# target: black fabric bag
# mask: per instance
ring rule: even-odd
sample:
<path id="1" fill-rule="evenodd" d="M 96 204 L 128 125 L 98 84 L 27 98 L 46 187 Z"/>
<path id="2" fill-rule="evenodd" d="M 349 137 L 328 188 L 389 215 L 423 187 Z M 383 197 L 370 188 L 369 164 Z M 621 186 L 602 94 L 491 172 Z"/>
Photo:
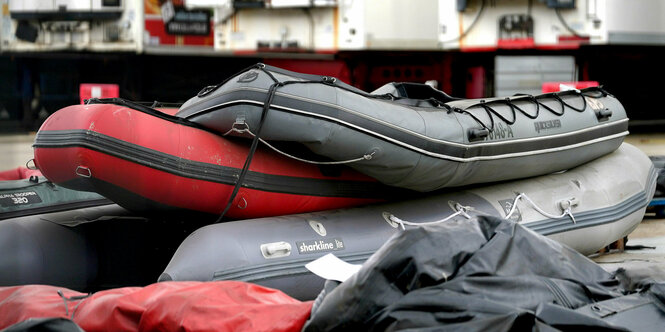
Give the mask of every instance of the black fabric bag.
<path id="1" fill-rule="evenodd" d="M 380 331 L 389 330 L 427 329 L 453 331 L 525 331 L 586 330 L 626 331 L 626 325 L 589 312 L 592 305 L 625 298 L 627 291 L 619 280 L 586 257 L 571 249 L 511 221 L 490 217 L 479 217 L 474 219 L 450 222 L 410 229 L 395 235 L 371 257 L 355 275 L 342 284 L 328 283 L 312 309 L 312 316 L 303 329 L 307 331 L 352 330 Z M 652 323 L 665 324 L 665 313 L 656 306 L 656 296 L 648 296 Z"/>

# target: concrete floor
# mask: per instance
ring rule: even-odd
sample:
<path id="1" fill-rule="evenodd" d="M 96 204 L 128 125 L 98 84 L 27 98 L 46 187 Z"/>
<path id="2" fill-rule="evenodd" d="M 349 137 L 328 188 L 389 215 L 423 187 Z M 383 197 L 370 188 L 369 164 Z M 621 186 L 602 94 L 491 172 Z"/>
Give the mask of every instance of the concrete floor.
<path id="1" fill-rule="evenodd" d="M 19 166 L 25 166 L 28 161 L 33 158 L 32 144 L 35 136 L 33 132 L 32 134 L 1 135 L 0 136 L 0 171 L 2 171 L 15 168 Z"/>
<path id="2" fill-rule="evenodd" d="M 630 249 L 623 251 L 611 251 L 607 253 L 593 256 L 592 259 L 598 263 L 604 268 L 609 271 L 613 271 L 620 267 L 629 268 L 647 268 L 653 265 L 665 266 L 665 219 L 659 219 L 655 217 L 655 213 L 648 212 L 640 225 L 628 237 L 628 241 L 626 244 L 628 248 L 641 247 L 643 248 L 638 250 Z M 648 134 L 631 134 L 624 141 L 639 148 L 649 156 L 658 156 L 665 155 L 665 133 L 652 133 Z"/>
<path id="3" fill-rule="evenodd" d="M 628 236 L 627 249 L 623 251 L 611 251 L 608 253 L 595 255 L 591 258 L 608 271 L 615 271 L 619 266 L 627 269 L 640 268 L 645 268 L 655 265 L 665 267 L 665 219 L 657 219 L 653 216 L 647 213 L 641 224 Z M 640 249 L 629 249 L 635 247 L 643 247 Z"/>
<path id="4" fill-rule="evenodd" d="M 595 255 L 591 258 L 610 272 L 621 266 L 627 267 L 634 266 L 665 265 L 665 219 L 657 219 L 653 214 L 647 213 L 643 221 L 634 232 L 629 235 L 628 248 L 637 246 L 656 247 L 652 249 L 648 248 L 637 250 L 626 250 L 622 252 L 613 251 L 603 254 Z M 33 156 L 31 146 L 34 140 L 34 133 L 30 134 L 10 135 L 0 135 L 0 171 L 14 168 L 20 166 L 24 166 Z M 665 155 L 665 133 L 652 134 L 630 134 L 625 141 L 639 148 L 649 156 Z"/>

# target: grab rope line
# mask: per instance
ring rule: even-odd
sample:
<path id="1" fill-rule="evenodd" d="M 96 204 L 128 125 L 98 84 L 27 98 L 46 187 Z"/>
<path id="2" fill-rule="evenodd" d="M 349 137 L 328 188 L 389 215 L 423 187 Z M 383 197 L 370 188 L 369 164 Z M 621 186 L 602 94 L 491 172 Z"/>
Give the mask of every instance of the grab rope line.
<path id="1" fill-rule="evenodd" d="M 495 126 L 494 116 L 498 118 L 510 126 L 517 121 L 517 114 L 518 112 L 531 119 L 535 119 L 539 116 L 541 108 L 545 109 L 556 116 L 563 116 L 567 107 L 580 113 L 586 111 L 587 105 L 586 97 L 598 98 L 610 95 L 601 87 L 588 88 L 583 91 L 577 90 L 570 90 L 545 94 L 537 96 L 529 95 L 519 95 L 515 98 L 509 98 L 486 101 L 482 100 L 477 104 L 472 105 L 464 109 L 459 108 L 449 105 L 445 102 L 434 99 L 433 104 L 437 107 L 441 107 L 446 109 L 450 112 L 454 112 L 468 115 L 472 118 L 486 130 L 493 131 Z M 394 101 L 406 98 L 387 93 L 376 95 L 354 90 L 344 86 L 334 84 L 336 79 L 332 77 L 323 76 L 321 81 L 308 80 L 294 81 L 287 81 L 282 83 L 287 84 L 299 83 L 302 84 L 311 83 L 328 84 L 340 89 L 369 98 Z M 534 104 L 536 108 L 535 114 L 530 114 L 513 102 L 524 99 Z M 510 108 L 512 115 L 512 120 L 504 116 L 491 107 L 492 104 L 502 104 L 506 105 Z M 482 107 L 491 121 L 489 125 L 468 110 L 475 107 Z M 582 100 L 583 106 L 579 108 L 565 101 L 561 96 L 570 95 L 572 94 L 579 96 Z M 197 96 L 202 97 L 212 92 L 227 82 L 230 78 L 221 83 L 213 86 L 208 86 L 201 90 Z M 541 99 L 555 99 L 561 106 L 561 111 L 558 111 L 542 102 Z M 241 73 L 253 68 L 259 68 L 268 73 L 263 64 L 258 64 L 239 72 Z M 451 102 L 460 98 L 449 97 Z M 595 95 L 593 92 L 599 92 Z"/>
<path id="2" fill-rule="evenodd" d="M 439 220 L 427 222 L 412 222 L 401 219 L 391 214 L 387 217 L 393 222 L 399 224 L 403 231 L 405 229 L 405 225 L 414 226 L 421 226 L 432 225 L 442 223 L 447 221 L 460 215 L 464 216 L 465 218 L 469 219 L 472 217 L 467 214 L 467 212 L 473 210 L 473 208 L 469 206 L 463 206 L 458 203 L 455 204 L 456 211 L 447 217 Z"/>
<path id="3" fill-rule="evenodd" d="M 437 107 L 441 107 L 445 109 L 449 112 L 454 112 L 468 115 L 478 123 L 483 128 L 493 133 L 495 127 L 495 116 L 510 126 L 517 121 L 517 114 L 518 112 L 530 119 L 535 119 L 539 116 L 541 108 L 545 109 L 556 116 L 563 116 L 567 107 L 579 113 L 586 112 L 587 104 L 586 97 L 598 98 L 607 96 L 610 94 L 601 87 L 592 87 L 582 90 L 570 90 L 550 93 L 537 96 L 525 94 L 511 98 L 499 99 L 487 101 L 482 100 L 478 103 L 470 106 L 464 109 L 448 105 L 447 102 L 460 99 L 445 95 L 451 100 L 447 101 L 433 100 L 427 99 Z M 396 96 L 390 93 L 378 95 L 372 94 L 335 84 L 336 80 L 334 77 L 321 76 L 321 80 L 307 80 L 289 81 L 281 82 L 282 85 L 315 83 L 332 85 L 340 89 L 368 98 L 388 100 L 393 101 L 407 98 L 406 97 Z M 264 64 L 260 63 L 249 67 L 235 75 L 228 78 L 221 83 L 214 85 L 204 87 L 196 96 L 203 97 L 219 88 L 231 79 L 241 73 L 251 69 L 260 69 L 276 81 Z M 506 105 L 510 108 L 512 115 L 512 120 L 504 116 L 491 107 L 492 104 L 502 104 Z M 522 100 L 526 100 L 535 105 L 536 110 L 535 114 L 530 114 L 513 102 Z M 582 100 L 583 106 L 579 108 L 565 101 L 561 96 L 570 95 L 572 94 L 579 96 Z M 489 125 L 468 110 L 475 107 L 481 107 L 487 115 L 490 121 Z M 542 102 L 541 99 L 553 99 L 561 105 L 561 111 L 558 111 Z M 191 114 L 188 118 L 197 114 Z"/>
<path id="4" fill-rule="evenodd" d="M 289 158 L 303 162 L 311 164 L 322 165 L 336 165 L 347 164 L 356 162 L 364 160 L 371 160 L 377 151 L 373 151 L 360 157 L 352 159 L 340 161 L 317 161 L 309 160 L 297 157 L 278 149 L 263 139 L 259 137 L 258 140 L 265 145 L 274 151 Z M 249 129 L 249 125 L 245 123 L 246 128 L 242 129 L 238 129 L 234 127 L 222 135 L 226 137 L 229 133 L 234 132 L 242 134 L 243 133 L 247 133 L 253 137 L 258 137 Z"/>
<path id="5" fill-rule="evenodd" d="M 514 103 L 517 99 L 506 98 L 488 101 L 481 100 L 480 103 L 472 105 L 464 109 L 442 104 L 450 110 L 454 112 L 468 115 L 484 128 L 492 132 L 495 126 L 495 123 L 493 115 L 500 119 L 508 125 L 514 124 L 517 120 L 517 111 L 530 119 L 535 119 L 539 116 L 541 107 L 547 110 L 551 113 L 557 116 L 563 116 L 567 107 L 577 112 L 581 113 L 586 111 L 587 103 L 585 96 L 596 98 L 609 95 L 605 90 L 600 87 L 594 87 L 593 91 L 598 91 L 600 96 L 589 94 L 592 90 L 588 90 L 584 92 L 577 90 L 573 90 L 556 93 L 552 93 L 540 96 L 526 95 L 518 97 L 526 99 L 535 105 L 536 109 L 535 114 L 530 114 Z M 566 102 L 560 95 L 575 93 L 582 99 L 583 105 L 580 109 Z M 490 104 L 504 104 L 510 107 L 512 115 L 512 121 L 499 113 L 490 106 Z M 482 107 L 490 120 L 489 126 L 468 110 L 475 107 Z M 538 100 L 540 99 L 553 99 L 559 102 L 562 108 L 560 112 Z"/>
<path id="6" fill-rule="evenodd" d="M 515 212 L 517 207 L 517 203 L 519 200 L 523 200 L 531 205 L 532 208 L 544 216 L 553 219 L 557 219 L 569 216 L 575 225 L 576 221 L 572 213 L 572 206 L 574 205 L 572 199 L 565 200 L 566 207 L 561 215 L 557 215 L 551 214 L 545 211 L 536 204 L 524 193 L 521 193 L 513 200 L 511 209 L 504 219 L 510 219 Z M 414 226 L 422 226 L 438 224 L 448 221 L 453 218 L 461 215 L 468 219 L 472 217 L 466 213 L 470 211 L 476 211 L 472 206 L 464 206 L 458 203 L 455 203 L 455 212 L 443 219 L 427 222 L 412 222 L 401 219 L 391 214 L 387 217 L 391 221 L 400 225 L 403 230 L 405 230 L 405 225 Z M 488 215 L 488 214 L 480 211 L 476 212 L 483 215 Z"/>
<path id="7" fill-rule="evenodd" d="M 62 291 L 58 289 L 57 293 L 63 300 L 65 307 L 65 315 L 69 317 L 69 318 L 73 320 L 74 319 L 74 315 L 78 306 L 84 301 L 81 301 L 87 298 L 91 296 L 93 294 L 91 293 L 84 295 L 79 296 L 65 297 Z M 81 302 L 77 303 L 74 307 L 72 311 L 71 316 L 69 314 L 68 302 L 70 302 L 71 301 L 79 301 Z"/>
<path id="8" fill-rule="evenodd" d="M 567 206 L 561 215 L 557 215 L 551 214 L 545 211 L 537 205 L 524 193 L 520 193 L 513 201 L 511 209 L 506 216 L 505 219 L 510 219 L 515 212 L 517 208 L 517 203 L 519 200 L 523 200 L 531 205 L 531 207 L 542 215 L 549 218 L 554 219 L 564 218 L 567 214 L 570 217 L 574 224 L 577 224 L 572 212 L 573 201 L 570 199 L 566 200 Z"/>

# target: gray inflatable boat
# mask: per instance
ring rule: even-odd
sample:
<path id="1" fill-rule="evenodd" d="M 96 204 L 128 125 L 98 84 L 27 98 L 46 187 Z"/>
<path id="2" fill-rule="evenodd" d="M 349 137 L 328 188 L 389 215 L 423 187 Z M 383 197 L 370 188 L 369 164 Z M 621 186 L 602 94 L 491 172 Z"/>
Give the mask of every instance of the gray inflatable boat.
<path id="1" fill-rule="evenodd" d="M 627 134 L 628 121 L 625 110 L 618 100 L 601 88 L 592 88 L 533 96 L 519 95 L 510 97 L 467 100 L 453 98 L 427 85 L 414 83 L 391 83 L 369 94 L 330 77 L 301 74 L 259 64 L 217 85 L 204 88 L 199 94 L 182 105 L 176 115 L 197 123 L 224 135 L 246 136 L 267 144 L 278 142 L 295 142 L 303 144 L 316 154 L 350 166 L 389 185 L 425 192 L 444 188 L 537 176 L 578 166 L 615 150 Z"/>
<path id="2" fill-rule="evenodd" d="M 434 222 L 458 221 L 484 214 L 510 219 L 586 254 L 590 254 L 627 235 L 641 222 L 647 205 L 655 191 L 656 171 L 648 157 L 631 145 L 623 144 L 617 151 L 589 163 L 567 171 L 523 180 L 467 189 L 462 191 L 435 194 L 413 200 L 348 209 L 248 220 L 209 225 L 197 230 L 182 243 L 159 279 L 160 281 L 177 280 L 241 280 L 279 289 L 298 299 L 312 299 L 319 293 L 324 281 L 306 270 L 304 265 L 330 252 L 350 263 L 362 263 L 389 238 L 402 229 Z"/>
<path id="3" fill-rule="evenodd" d="M 92 239 L 73 227 L 110 216 L 125 215 L 130 213 L 114 204 L 106 205 L 32 215 L 21 216 L 0 221 L 0 251 L 2 255 L 0 263 L 0 286 L 10 286 L 28 284 L 51 284 L 76 289 L 84 289 L 96 279 L 99 264 L 96 246 Z"/>
<path id="4" fill-rule="evenodd" d="M 0 286 L 10 286 L 30 284 L 49 284 L 82 291 L 93 291 L 116 287 L 144 285 L 151 283 L 158 277 L 180 243 L 193 231 L 202 224 L 193 225 L 192 221 L 182 222 L 151 220 L 135 216 L 125 209 L 115 204 L 106 204 L 38 214 L 28 214 L 0 221 Z M 41 191 L 36 191 L 43 198 L 49 197 Z"/>

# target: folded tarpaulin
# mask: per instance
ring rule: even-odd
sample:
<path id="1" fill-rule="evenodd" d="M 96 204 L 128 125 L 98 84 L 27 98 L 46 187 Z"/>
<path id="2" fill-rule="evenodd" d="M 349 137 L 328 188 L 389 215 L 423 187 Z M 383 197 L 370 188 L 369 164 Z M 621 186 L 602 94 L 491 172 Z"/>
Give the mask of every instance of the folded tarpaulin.
<path id="1" fill-rule="evenodd" d="M 70 319 L 85 331 L 299 331 L 310 314 L 311 302 L 301 302 L 286 295 L 280 291 L 242 282 L 229 281 L 217 282 L 166 282 L 153 284 L 145 287 L 128 287 L 101 291 L 90 295 L 58 287 L 41 285 L 31 285 L 0 288 L 0 330 L 29 319 L 53 317 Z M 20 331 L 20 324 L 11 331 Z"/>
<path id="2" fill-rule="evenodd" d="M 337 285 L 329 281 L 314 305 L 311 316 L 303 331 L 357 330 L 372 331 L 433 328 L 456 331 L 565 330 L 588 328 L 620 331 L 648 326 L 665 326 L 665 312 L 661 310 L 664 299 L 661 284 L 649 284 L 634 292 L 623 285 L 616 276 L 607 272 L 586 257 L 573 250 L 513 222 L 492 217 L 479 217 L 475 219 L 448 222 L 409 229 L 394 236 L 373 255 L 354 276 Z M 615 320 L 607 319 L 614 314 L 622 314 L 625 319 Z M 649 310 L 628 310 L 647 306 Z"/>

